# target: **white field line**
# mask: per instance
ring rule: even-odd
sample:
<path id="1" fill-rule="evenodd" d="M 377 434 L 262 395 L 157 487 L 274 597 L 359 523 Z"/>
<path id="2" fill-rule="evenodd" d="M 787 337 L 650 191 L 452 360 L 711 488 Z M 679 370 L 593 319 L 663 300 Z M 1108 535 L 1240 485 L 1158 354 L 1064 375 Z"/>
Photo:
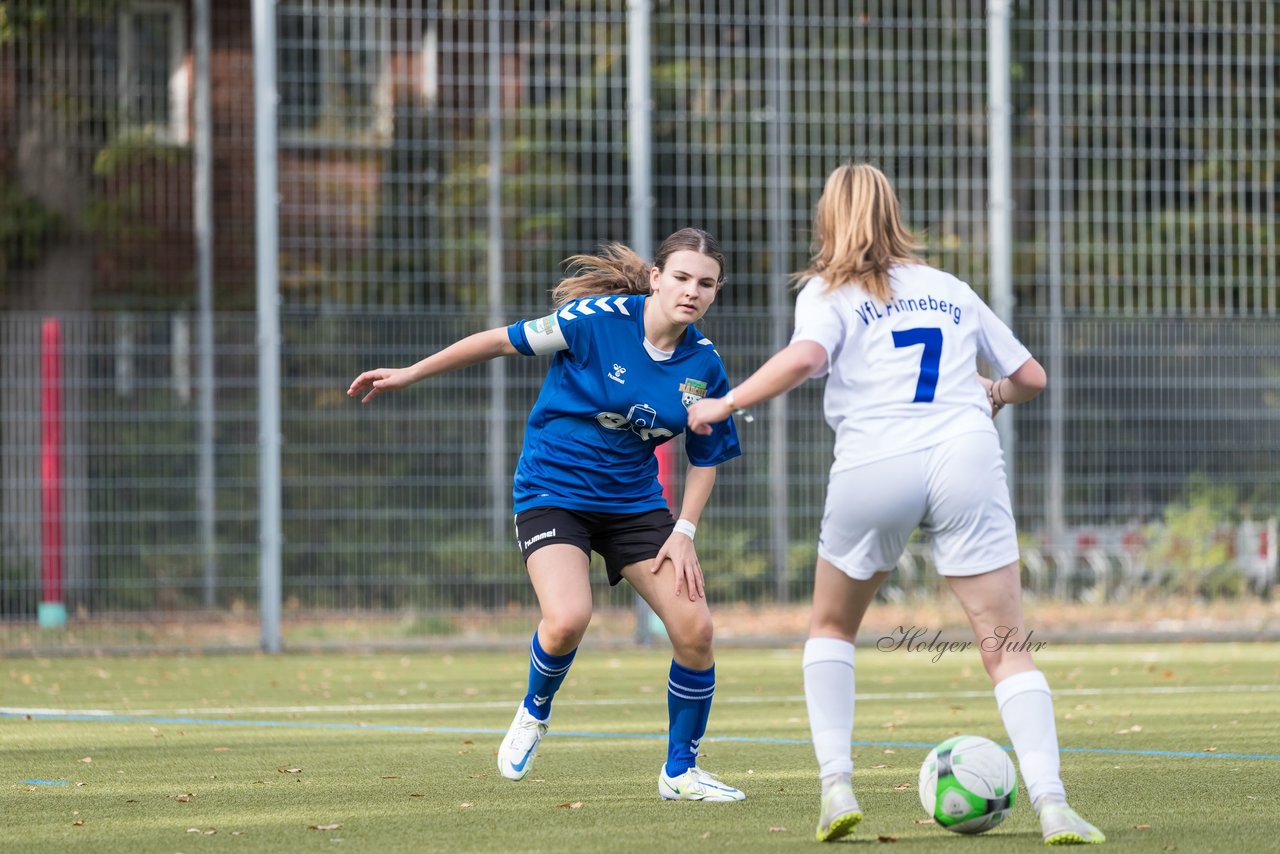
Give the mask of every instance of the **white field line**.
<path id="1" fill-rule="evenodd" d="M 493 709 L 511 710 L 516 700 L 465 702 L 318 705 L 197 707 L 165 709 L 68 709 L 0 706 L 0 715 L 64 715 L 114 717 L 118 716 L 157 717 L 184 715 L 297 714 L 358 712 L 418 712 Z M 1215 694 L 1222 693 L 1242 694 L 1279 692 L 1280 685 L 1223 685 L 1219 686 L 1153 686 L 1138 688 L 1072 688 L 1054 689 L 1053 695 L 1063 697 Z M 856 700 L 895 702 L 917 700 L 976 699 L 992 698 L 993 691 L 972 691 L 859 693 Z M 568 706 L 610 706 L 666 703 L 666 693 L 615 699 L 575 700 L 570 697 L 557 698 L 557 704 Z M 716 697 L 715 704 L 804 703 L 804 695 Z"/>

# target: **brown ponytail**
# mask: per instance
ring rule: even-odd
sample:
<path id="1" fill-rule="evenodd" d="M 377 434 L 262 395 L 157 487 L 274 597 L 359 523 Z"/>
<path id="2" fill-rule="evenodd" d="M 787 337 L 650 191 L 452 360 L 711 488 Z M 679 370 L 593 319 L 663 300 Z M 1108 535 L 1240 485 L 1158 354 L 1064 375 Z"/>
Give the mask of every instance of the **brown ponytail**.
<path id="1" fill-rule="evenodd" d="M 672 253 L 684 250 L 694 251 L 714 259 L 720 267 L 719 283 L 723 284 L 724 256 L 715 238 L 705 231 L 695 228 L 683 228 L 668 236 L 659 248 L 653 265 L 648 264 L 631 249 L 620 243 L 606 243 L 597 254 L 583 254 L 571 256 L 563 262 L 572 275 L 563 279 L 552 291 L 553 304 L 558 307 L 569 301 L 588 296 L 647 294 L 650 290 L 650 271 L 654 265 L 661 271 Z"/>

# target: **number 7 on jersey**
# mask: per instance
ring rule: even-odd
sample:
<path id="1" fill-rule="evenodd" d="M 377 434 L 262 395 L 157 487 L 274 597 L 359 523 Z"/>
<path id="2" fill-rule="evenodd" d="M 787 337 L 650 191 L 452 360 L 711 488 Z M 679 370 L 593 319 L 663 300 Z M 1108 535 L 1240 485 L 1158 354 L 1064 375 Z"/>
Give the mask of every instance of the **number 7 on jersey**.
<path id="1" fill-rule="evenodd" d="M 903 348 L 918 345 L 924 345 L 920 363 L 920 370 L 913 402 L 932 402 L 935 394 L 939 372 L 943 341 L 942 330 L 937 327 L 923 327 L 891 332 L 895 348 Z"/>

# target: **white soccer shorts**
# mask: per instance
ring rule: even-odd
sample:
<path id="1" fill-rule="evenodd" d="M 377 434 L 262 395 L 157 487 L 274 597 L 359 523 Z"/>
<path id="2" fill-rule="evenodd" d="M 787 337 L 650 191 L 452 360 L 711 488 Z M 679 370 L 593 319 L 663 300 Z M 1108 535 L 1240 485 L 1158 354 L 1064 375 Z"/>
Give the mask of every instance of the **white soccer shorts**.
<path id="1" fill-rule="evenodd" d="M 979 575 L 1019 561 L 1019 551 L 1001 447 L 993 431 L 961 434 L 928 448 L 831 473 L 817 553 L 855 580 L 864 580 L 895 566 L 915 528 L 919 528 L 931 535 L 934 564 L 943 576 Z"/>

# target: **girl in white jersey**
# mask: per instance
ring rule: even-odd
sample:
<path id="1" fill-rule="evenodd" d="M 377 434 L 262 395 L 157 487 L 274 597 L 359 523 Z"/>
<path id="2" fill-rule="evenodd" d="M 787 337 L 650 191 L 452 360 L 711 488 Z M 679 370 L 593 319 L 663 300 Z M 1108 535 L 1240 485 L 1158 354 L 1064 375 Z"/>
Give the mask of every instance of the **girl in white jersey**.
<path id="1" fill-rule="evenodd" d="M 996 636 L 1025 638 L 1018 567 L 1019 552 L 1001 451 L 991 417 L 1004 405 L 1029 401 L 1045 388 L 1043 367 L 963 281 L 926 265 L 911 252 L 916 242 L 901 223 L 896 197 L 885 175 L 871 165 L 840 165 L 828 178 L 814 218 L 814 256 L 801 274 L 792 342 L 726 396 L 699 402 L 689 409 L 689 427 L 699 433 L 738 410 L 781 395 L 811 377 L 828 376 L 824 400 L 825 417 L 837 436 L 819 542 L 810 633 L 803 655 L 807 707 L 824 791 L 816 839 L 824 842 L 848 835 L 863 817 L 851 787 L 851 737 L 854 715 L 854 642 L 863 614 L 917 527 L 932 534 L 934 562 L 967 613 L 1047 844 L 1101 843 L 1106 837 L 1068 806 L 1059 772 L 1059 751 L 1049 685 L 1022 644 L 982 643 Z M 994 383 L 975 373 L 979 353 L 1004 375 Z"/>

